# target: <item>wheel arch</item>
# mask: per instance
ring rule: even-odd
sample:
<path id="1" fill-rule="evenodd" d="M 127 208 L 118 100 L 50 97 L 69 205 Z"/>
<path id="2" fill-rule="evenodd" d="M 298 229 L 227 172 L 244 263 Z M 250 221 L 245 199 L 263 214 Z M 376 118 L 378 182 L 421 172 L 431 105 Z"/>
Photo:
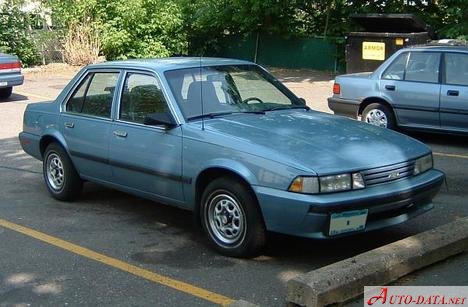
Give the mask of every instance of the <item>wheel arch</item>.
<path id="1" fill-rule="evenodd" d="M 263 214 L 257 197 L 252 187 L 252 183 L 250 178 L 245 178 L 251 176 L 246 176 L 240 172 L 235 169 L 223 166 L 210 166 L 201 171 L 196 178 L 194 186 L 194 217 L 197 224 L 200 223 L 199 217 L 201 204 L 201 200 L 203 192 L 209 183 L 213 180 L 217 178 L 223 177 L 227 177 L 238 181 L 250 192 L 252 196 L 255 200 L 257 209 L 261 216 L 263 221 Z"/>
<path id="2" fill-rule="evenodd" d="M 69 154 L 67 149 L 65 140 L 60 135 L 56 134 L 46 134 L 41 137 L 41 138 L 39 142 L 39 148 L 42 159 L 44 156 L 45 151 L 48 145 L 54 142 L 58 143 L 58 144 L 64 148 L 67 153 L 68 154 Z"/>
<path id="3" fill-rule="evenodd" d="M 386 106 L 387 107 L 391 110 L 396 120 L 396 113 L 393 107 L 388 101 L 383 98 L 379 97 L 367 97 L 360 103 L 358 111 L 358 115 L 361 116 L 365 108 L 369 105 L 373 103 L 379 103 Z"/>

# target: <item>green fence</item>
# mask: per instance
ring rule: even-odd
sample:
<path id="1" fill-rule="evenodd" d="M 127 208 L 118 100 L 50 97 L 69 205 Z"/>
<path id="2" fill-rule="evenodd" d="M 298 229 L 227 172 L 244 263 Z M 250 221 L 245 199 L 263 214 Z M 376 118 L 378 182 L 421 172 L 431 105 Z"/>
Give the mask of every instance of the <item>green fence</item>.
<path id="1" fill-rule="evenodd" d="M 337 45 L 329 41 L 319 38 L 291 38 L 287 39 L 275 36 L 260 34 L 262 35 L 252 35 L 245 37 L 229 37 L 224 39 L 221 43 L 221 50 L 215 55 L 219 56 L 242 59 L 252 61 L 263 65 L 287 68 L 304 68 L 320 70 L 335 71 L 339 70 L 338 63 L 338 50 Z"/>

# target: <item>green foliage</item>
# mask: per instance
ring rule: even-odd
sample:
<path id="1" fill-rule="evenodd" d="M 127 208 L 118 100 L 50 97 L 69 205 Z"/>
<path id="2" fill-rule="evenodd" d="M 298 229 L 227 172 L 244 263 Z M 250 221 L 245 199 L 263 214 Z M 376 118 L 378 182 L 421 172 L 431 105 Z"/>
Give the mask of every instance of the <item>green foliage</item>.
<path id="1" fill-rule="evenodd" d="M 31 23 L 28 16 L 20 11 L 20 4 L 15 1 L 6 1 L 0 6 L 0 50 L 3 52 L 13 54 L 18 56 L 22 62 L 23 66 L 27 66 L 37 64 L 39 60 L 38 52 L 31 38 L 29 30 Z"/>
<path id="2" fill-rule="evenodd" d="M 101 0 L 80 0 L 76 1 L 46 0 L 46 4 L 53 9 L 52 17 L 55 24 L 66 28 L 73 24 L 80 23 L 92 23 L 101 32 L 102 53 L 109 59 L 146 58 L 168 56 L 187 52 L 187 40 L 183 27 L 184 21 L 181 8 L 178 2 L 170 0 L 117 0 L 113 1 Z"/>
<path id="3" fill-rule="evenodd" d="M 52 9 L 52 17 L 55 26 L 65 29 L 75 23 L 90 23 L 100 31 L 101 35 L 102 54 L 109 59 L 122 59 L 136 57 L 156 57 L 188 53 L 203 54 L 212 53 L 219 48 L 226 37 L 259 33 L 289 37 L 301 37 L 324 36 L 342 45 L 344 35 L 356 27 L 350 20 L 349 15 L 355 13 L 414 13 L 430 25 L 439 38 L 457 38 L 466 39 L 468 34 L 468 0 L 462 0 L 287 0 L 113 0 L 41 0 Z"/>

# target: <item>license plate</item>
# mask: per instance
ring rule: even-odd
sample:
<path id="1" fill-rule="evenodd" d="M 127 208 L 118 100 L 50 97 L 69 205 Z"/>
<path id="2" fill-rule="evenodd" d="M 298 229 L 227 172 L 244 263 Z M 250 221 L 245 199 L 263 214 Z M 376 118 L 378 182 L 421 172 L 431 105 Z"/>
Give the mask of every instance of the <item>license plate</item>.
<path id="1" fill-rule="evenodd" d="M 329 235 L 331 236 L 338 235 L 344 233 L 358 231 L 365 229 L 368 212 L 367 208 L 362 210 L 358 210 L 335 213 L 331 214 L 330 219 Z"/>
<path id="2" fill-rule="evenodd" d="M 0 87 L 7 86 L 8 84 L 8 82 L 0 82 Z"/>

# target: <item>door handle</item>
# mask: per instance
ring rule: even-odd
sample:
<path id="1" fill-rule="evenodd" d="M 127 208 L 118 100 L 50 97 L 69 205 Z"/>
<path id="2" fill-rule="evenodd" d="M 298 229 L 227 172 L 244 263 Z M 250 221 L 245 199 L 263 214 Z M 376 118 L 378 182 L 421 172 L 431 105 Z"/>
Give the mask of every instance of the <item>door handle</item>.
<path id="1" fill-rule="evenodd" d="M 115 130 L 117 131 L 113 131 L 113 133 L 115 136 L 124 138 L 127 137 L 127 132 L 119 130 Z"/>
<path id="2" fill-rule="evenodd" d="M 66 128 L 74 128 L 74 123 L 71 123 L 65 122 L 64 125 Z"/>
<path id="3" fill-rule="evenodd" d="M 392 91 L 394 91 L 396 89 L 395 85 L 385 85 L 385 89 Z"/>
<path id="4" fill-rule="evenodd" d="M 448 96 L 459 96 L 459 91 L 457 90 L 448 90 L 447 93 Z"/>

